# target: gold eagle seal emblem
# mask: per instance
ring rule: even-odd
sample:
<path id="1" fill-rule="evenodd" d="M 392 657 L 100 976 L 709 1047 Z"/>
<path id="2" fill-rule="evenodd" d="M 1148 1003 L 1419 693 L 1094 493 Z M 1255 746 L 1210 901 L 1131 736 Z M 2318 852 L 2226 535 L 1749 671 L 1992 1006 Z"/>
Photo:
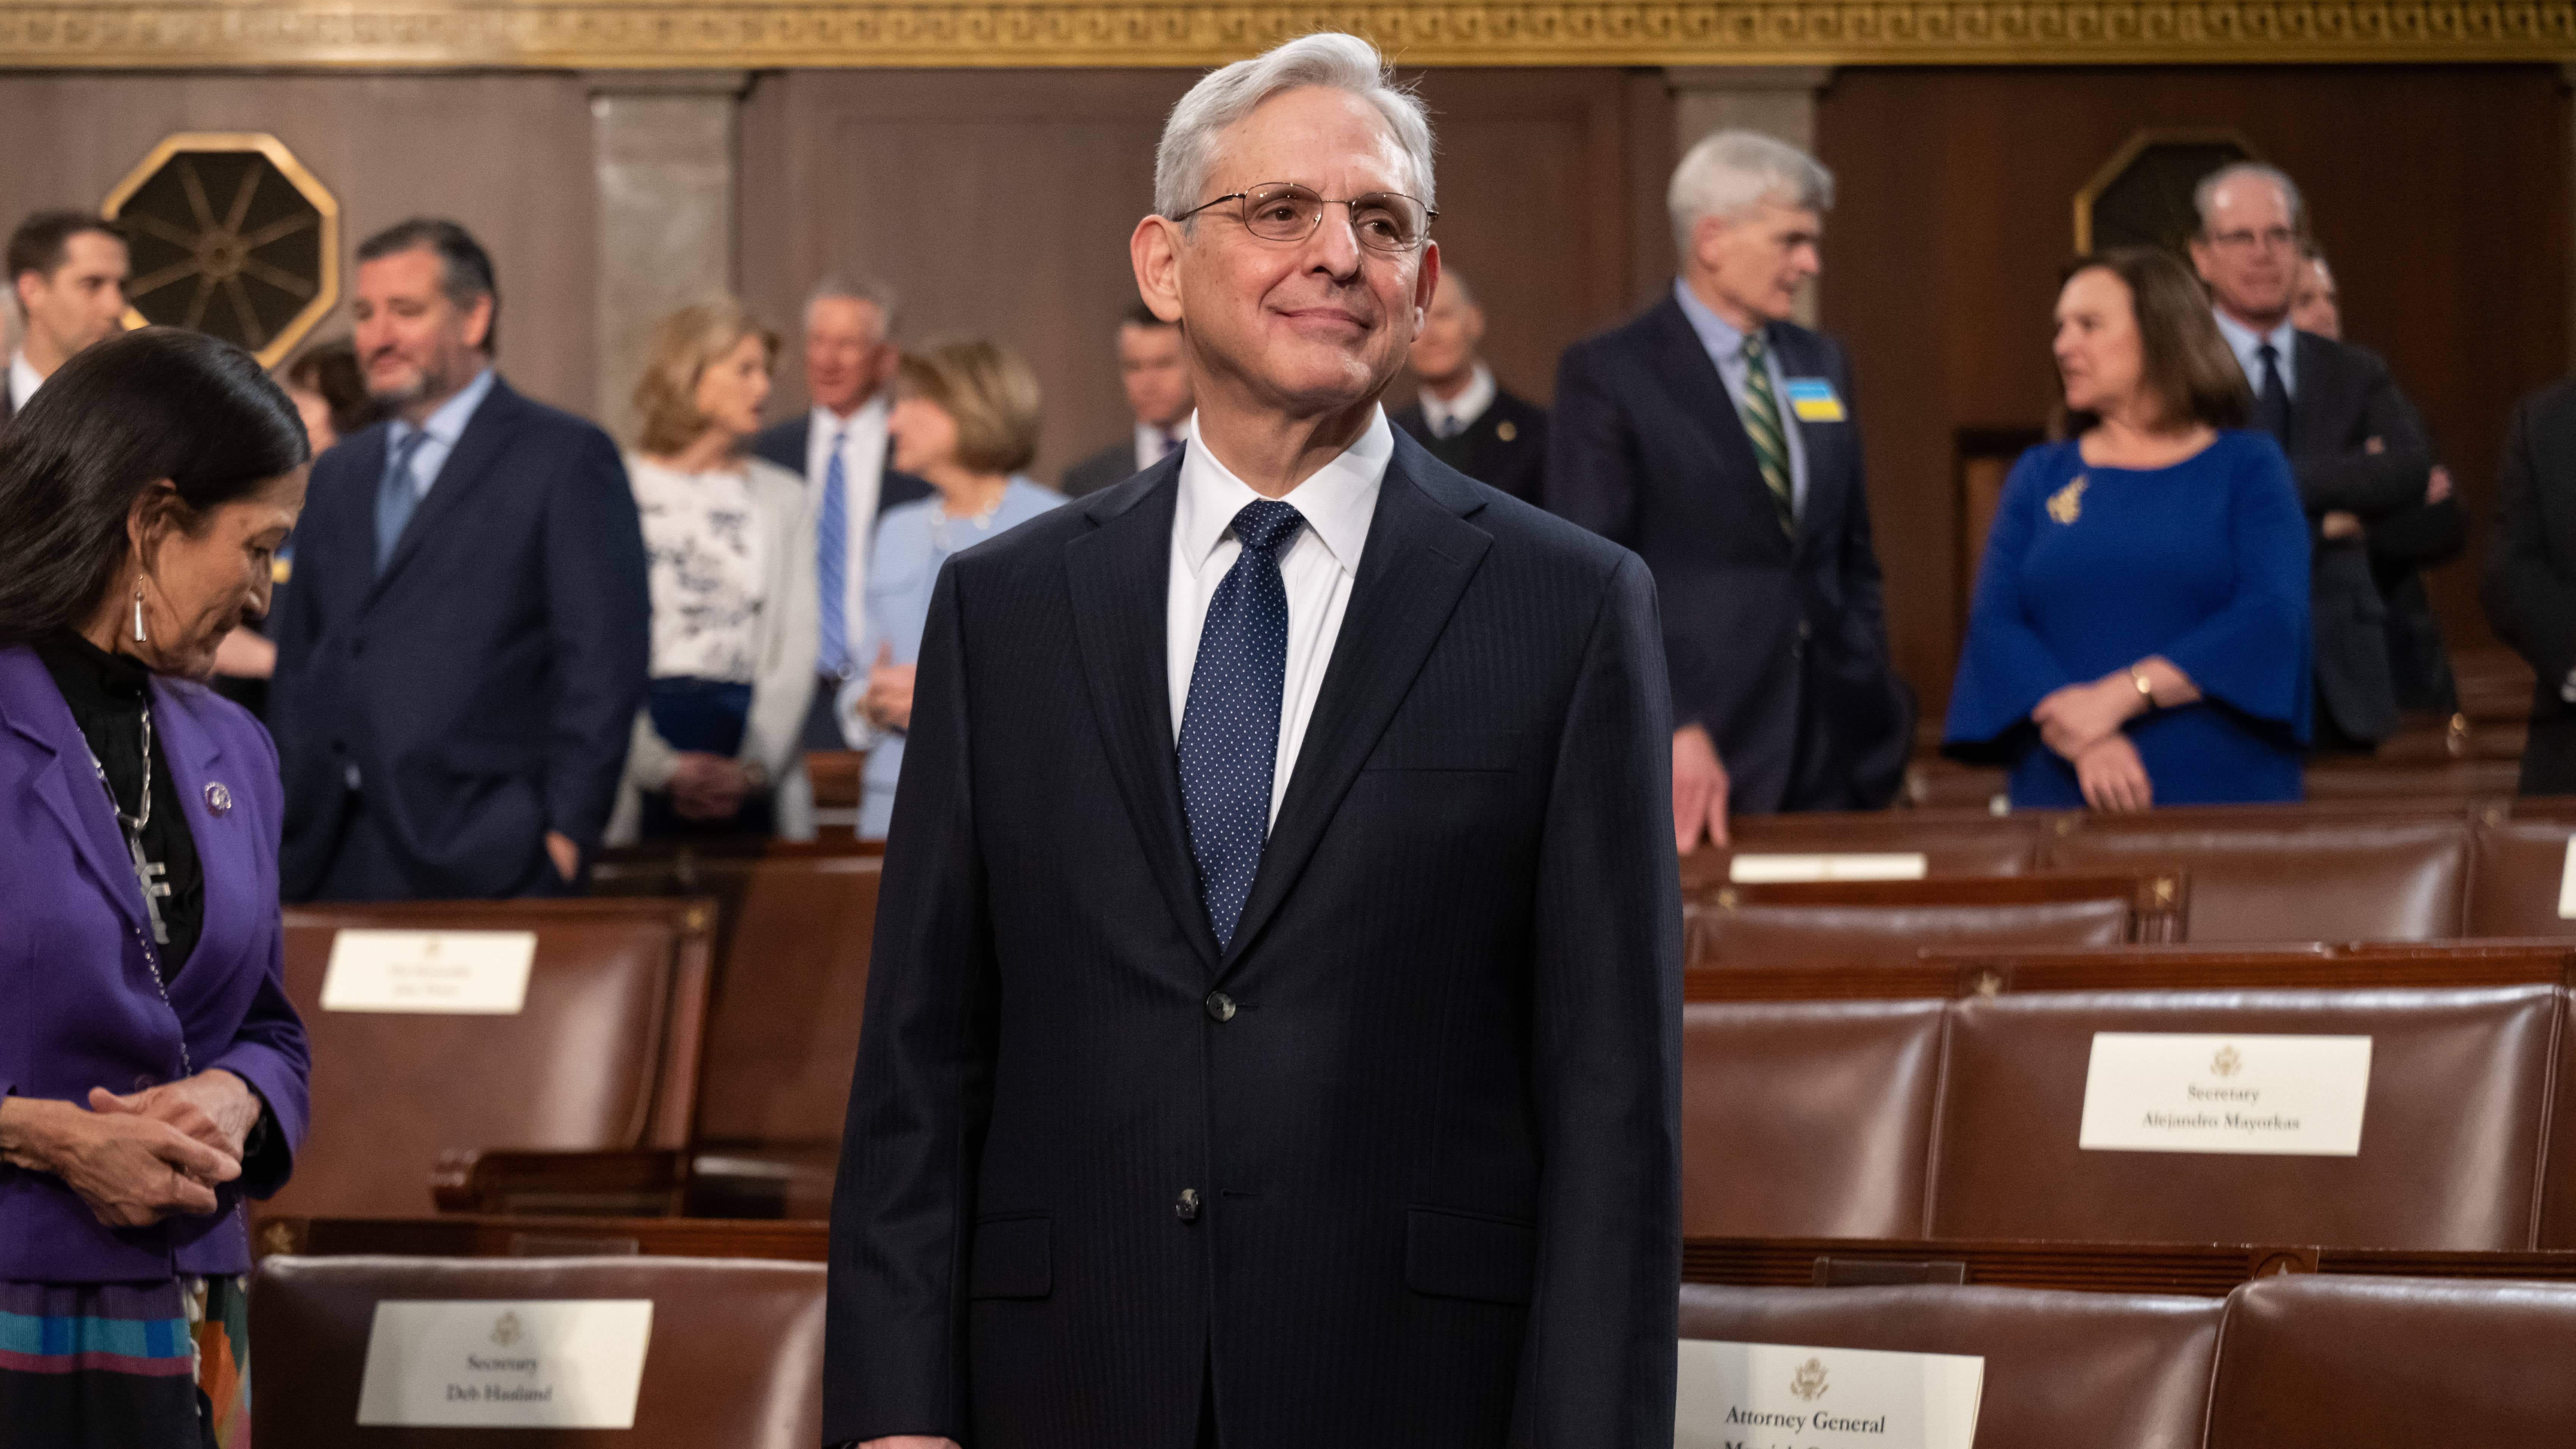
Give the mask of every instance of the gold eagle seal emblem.
<path id="1" fill-rule="evenodd" d="M 1795 1371 L 1789 1389 L 1800 1400 L 1811 1402 L 1821 1397 L 1827 1390 L 1828 1371 L 1820 1358 L 1811 1358 Z"/>

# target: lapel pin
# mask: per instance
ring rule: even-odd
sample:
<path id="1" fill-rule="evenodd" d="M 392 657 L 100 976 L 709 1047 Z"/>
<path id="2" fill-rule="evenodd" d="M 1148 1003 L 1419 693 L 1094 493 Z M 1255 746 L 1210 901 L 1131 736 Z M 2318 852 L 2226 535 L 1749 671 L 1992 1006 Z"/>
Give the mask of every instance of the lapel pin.
<path id="1" fill-rule="evenodd" d="M 220 782 L 209 782 L 204 789 L 204 795 L 207 806 L 214 815 L 219 816 L 227 814 L 233 806 L 232 798 L 226 786 Z"/>

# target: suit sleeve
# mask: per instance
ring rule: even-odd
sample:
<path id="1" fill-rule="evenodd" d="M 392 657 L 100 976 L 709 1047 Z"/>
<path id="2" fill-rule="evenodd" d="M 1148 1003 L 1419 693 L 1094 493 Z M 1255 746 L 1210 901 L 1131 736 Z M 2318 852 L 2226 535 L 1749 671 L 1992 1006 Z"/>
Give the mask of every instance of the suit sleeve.
<path id="1" fill-rule="evenodd" d="M 739 756 L 766 769 L 773 783 L 783 778 L 794 762 L 816 683 L 820 612 L 815 517 L 795 492 L 773 492 L 776 509 L 772 542 L 784 561 L 772 569 L 763 658 L 755 662 L 755 694 Z"/>
<path id="2" fill-rule="evenodd" d="M 824 1443 L 910 1434 L 966 1439 L 966 1306 L 963 1273 L 973 1212 L 970 1175 L 989 1122 L 996 1049 L 996 956 L 988 922 L 986 873 L 975 827 L 963 630 L 957 571 L 951 565 L 937 579 L 917 677 L 913 718 L 895 803 L 876 924 L 862 1034 L 832 1209 L 826 1339 Z"/>
<path id="3" fill-rule="evenodd" d="M 2311 515 L 2338 510 L 2355 512 L 2367 520 L 2379 518 L 2423 501 L 2433 462 L 2430 443 L 2419 413 L 2395 384 L 2380 361 L 2366 353 L 2352 352 L 2362 368 L 2357 382 L 2362 402 L 2357 438 L 2341 451 L 2300 457 L 2294 467 L 2303 508 Z M 2363 444 L 2374 437 L 2383 444 L 2383 452 L 2366 452 Z"/>
<path id="4" fill-rule="evenodd" d="M 2370 523 L 2366 531 L 2367 545 L 2374 562 L 2399 564 L 2412 568 L 2426 568 L 2441 564 L 2460 554 L 2466 545 L 2467 516 L 2456 496 L 2436 503 L 2418 503 Z"/>
<path id="5" fill-rule="evenodd" d="M 2301 741 L 2307 738 L 2312 697 L 2308 528 L 2277 446 L 2264 436 L 2241 469 L 2232 498 L 2229 545 L 2236 568 L 2235 588 L 2226 605 L 2163 647 L 2163 656 L 2186 674 L 2205 697 L 2225 703 L 2244 714 L 2290 727 Z"/>
<path id="6" fill-rule="evenodd" d="M 1669 713 L 1653 584 L 1640 559 L 1622 559 L 1599 610 L 1558 743 L 1535 892 L 1532 983 L 1533 1091 L 1542 1149 L 1538 1264 L 1510 1445 L 1567 1449 L 1642 1449 L 1673 1444 L 1680 1228 L 1678 1147 L 1682 941 L 1678 878 L 1670 821 Z"/>
<path id="7" fill-rule="evenodd" d="M 2499 514 L 2486 565 L 2483 593 L 2489 620 L 2499 635 L 2529 662 L 2543 683 L 2564 681 L 2576 666 L 2576 584 L 2550 551 L 2542 490 L 2569 486 L 2571 479 L 2549 476 L 2535 442 L 2535 403 L 2527 402 L 2515 412 L 2510 424 L 2501 476 Z"/>
<path id="8" fill-rule="evenodd" d="M 585 429 L 549 486 L 544 547 L 546 601 L 556 692 L 546 760 L 546 825 L 576 842 L 586 859 L 596 854 L 613 802 L 649 669 L 650 599 L 640 521 L 622 463 L 606 435 Z"/>
<path id="9" fill-rule="evenodd" d="M 1845 591 L 1845 607 L 1842 617 L 1846 657 L 1887 662 L 1890 658 L 1884 599 L 1884 575 L 1875 551 L 1865 468 L 1857 425 L 1853 425 L 1851 443 L 1854 462 L 1839 568 Z M 1839 386 L 1847 405 L 1846 415 L 1857 419 L 1857 405 L 1848 366 L 1839 366 Z"/>
<path id="10" fill-rule="evenodd" d="M 1955 755 L 1975 760 L 1999 759 L 2006 736 L 2016 733 L 2043 697 L 2078 679 L 2039 632 L 2021 586 L 2024 559 L 2036 529 L 2040 495 L 2053 480 L 2043 472 L 2044 449 L 2032 449 L 2016 463 L 1998 503 L 1976 581 L 1969 622 L 1945 723 L 1945 746 Z"/>
<path id="11" fill-rule="evenodd" d="M 1642 469 L 1626 420 L 1607 380 L 1596 375 L 1599 366 L 1592 349 L 1579 347 L 1566 352 L 1558 371 L 1554 412 L 1549 429 L 1544 495 L 1546 509 L 1624 546 L 1633 547 Z"/>
<path id="12" fill-rule="evenodd" d="M 269 910 L 261 944 L 254 949 L 263 966 L 262 978 L 234 1038 L 206 1067 L 227 1070 L 255 1089 L 265 1107 L 264 1119 L 274 1125 L 266 1149 L 244 1160 L 245 1176 L 226 1189 L 264 1200 L 286 1184 L 294 1154 L 305 1138 L 309 1116 L 310 1053 L 306 1031 L 283 985 L 283 933 L 281 913 Z M 272 749 L 268 771 L 258 778 L 266 830 L 262 843 L 271 877 L 278 852 L 284 804 Z M 263 744 L 269 737 L 253 730 Z"/>

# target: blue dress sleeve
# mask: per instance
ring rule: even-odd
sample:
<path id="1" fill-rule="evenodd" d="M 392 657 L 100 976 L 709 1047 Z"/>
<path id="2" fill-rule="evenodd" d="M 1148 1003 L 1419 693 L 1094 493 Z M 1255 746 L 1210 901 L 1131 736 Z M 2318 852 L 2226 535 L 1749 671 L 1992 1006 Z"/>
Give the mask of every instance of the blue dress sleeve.
<path id="1" fill-rule="evenodd" d="M 2189 677 L 2205 697 L 2250 717 L 2287 727 L 2301 744 L 2309 739 L 2312 704 L 2308 526 L 2287 459 L 2269 435 L 2236 432 L 2225 439 L 2239 454 L 2233 467 L 2229 542 L 2236 572 L 2235 591 L 2225 606 L 2165 646 L 2163 656 Z"/>
<path id="2" fill-rule="evenodd" d="M 2027 723 L 2031 711 L 2049 692 L 2077 680 L 2033 625 L 2021 584 L 2023 559 L 2035 532 L 2041 500 L 2058 481 L 2055 466 L 2069 450 L 2046 445 L 2028 450 L 2016 464 L 2003 490 L 1981 563 L 1966 638 L 1949 705 L 1944 749 L 1956 756 L 1973 760 L 1999 759 L 2009 753 L 2007 738 Z"/>

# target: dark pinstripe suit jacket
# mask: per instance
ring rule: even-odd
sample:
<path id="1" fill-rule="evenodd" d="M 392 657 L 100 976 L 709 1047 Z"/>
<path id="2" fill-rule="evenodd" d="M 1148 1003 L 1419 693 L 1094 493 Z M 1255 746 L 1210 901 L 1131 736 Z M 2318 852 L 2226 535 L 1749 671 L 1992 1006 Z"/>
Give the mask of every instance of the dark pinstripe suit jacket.
<path id="1" fill-rule="evenodd" d="M 1674 1401 L 1680 925 L 1668 801 L 1668 709 L 1651 582 L 1634 555 L 1452 472 L 1400 434 L 1322 692 L 1232 949 L 1220 954 L 1206 923 L 1185 838 L 1165 666 L 1166 586 L 1179 457 L 954 559 L 936 585 L 887 859 L 866 1017 L 834 1205 L 825 1440 L 945 1433 L 976 1449 L 1189 1449 L 1208 1376 L 1225 1449 L 1366 1445 L 1669 1449 Z"/>

